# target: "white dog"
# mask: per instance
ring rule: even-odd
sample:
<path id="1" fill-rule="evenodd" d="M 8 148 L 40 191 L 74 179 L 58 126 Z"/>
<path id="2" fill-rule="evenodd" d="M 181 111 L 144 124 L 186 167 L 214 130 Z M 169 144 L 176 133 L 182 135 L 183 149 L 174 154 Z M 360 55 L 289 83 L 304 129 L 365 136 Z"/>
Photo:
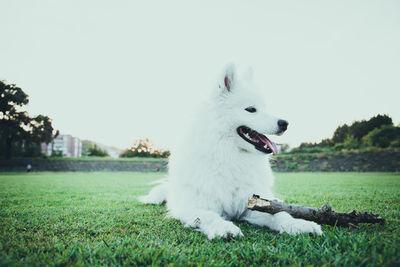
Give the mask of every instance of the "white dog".
<path id="1" fill-rule="evenodd" d="M 180 220 L 184 225 L 196 228 L 210 238 L 243 235 L 240 229 L 231 222 L 231 220 L 241 220 L 262 226 L 266 226 L 281 233 L 286 232 L 290 234 L 310 233 L 322 235 L 321 227 L 316 223 L 291 217 L 287 212 L 281 212 L 274 215 L 246 209 L 248 198 L 254 194 L 269 199 L 275 198 L 272 192 L 274 178 L 269 163 L 267 154 L 278 152 L 276 145 L 264 135 L 280 135 L 286 130 L 288 123 L 265 113 L 266 106 L 252 82 L 251 71 L 242 79 L 238 79 L 234 66 L 229 64 L 222 75 L 211 101 L 204 108 L 198 118 L 182 149 L 173 153 L 170 161 L 168 178 L 164 180 L 147 195 L 139 198 L 144 203 L 159 204 L 166 201 L 170 216 Z"/>

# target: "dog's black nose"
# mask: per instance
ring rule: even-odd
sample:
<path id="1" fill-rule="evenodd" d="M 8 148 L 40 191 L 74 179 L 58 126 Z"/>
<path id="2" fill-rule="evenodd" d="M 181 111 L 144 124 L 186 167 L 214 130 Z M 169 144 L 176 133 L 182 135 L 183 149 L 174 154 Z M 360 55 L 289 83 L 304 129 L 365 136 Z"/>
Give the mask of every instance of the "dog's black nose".
<path id="1" fill-rule="evenodd" d="M 278 125 L 280 130 L 282 131 L 286 131 L 288 124 L 289 124 L 288 121 L 284 120 L 278 120 Z"/>

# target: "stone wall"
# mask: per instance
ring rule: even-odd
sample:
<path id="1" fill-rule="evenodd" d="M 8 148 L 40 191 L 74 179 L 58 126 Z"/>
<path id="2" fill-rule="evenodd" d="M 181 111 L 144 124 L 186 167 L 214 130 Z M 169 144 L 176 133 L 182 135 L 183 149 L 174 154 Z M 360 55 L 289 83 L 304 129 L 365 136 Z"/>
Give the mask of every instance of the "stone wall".
<path id="1" fill-rule="evenodd" d="M 283 154 L 276 156 L 272 156 L 271 164 L 274 170 L 284 172 L 309 171 L 338 172 L 356 171 L 363 172 L 400 172 L 400 150 L 377 150 L 375 151 L 355 151 L 347 152 L 315 153 L 293 154 Z M 11 160 L 0 160 L 0 172 L 9 171 L 26 171 L 27 164 L 32 164 L 32 171 L 132 171 L 136 172 L 167 171 L 167 161 L 162 159 L 149 161 L 147 160 L 140 161 L 122 160 L 87 160 L 89 159 L 82 160 L 76 159 L 72 160 L 64 159 L 60 160 L 52 159 L 15 159 Z"/>
<path id="2" fill-rule="evenodd" d="M 140 172 L 161 171 L 165 171 L 167 167 L 167 160 L 153 161 L 137 161 L 115 160 L 72 160 L 26 159 L 13 159 L 11 160 L 0 160 L 0 171 L 26 171 L 26 167 L 29 163 L 32 167 L 32 171 L 108 171 L 125 171 Z"/>
<path id="3" fill-rule="evenodd" d="M 306 171 L 339 172 L 347 172 L 351 171 L 362 172 L 400 172 L 400 151 L 396 150 L 378 150 L 366 151 L 345 151 L 341 152 L 319 153 L 286 154 L 279 155 L 272 160 L 273 170 L 285 172 Z"/>

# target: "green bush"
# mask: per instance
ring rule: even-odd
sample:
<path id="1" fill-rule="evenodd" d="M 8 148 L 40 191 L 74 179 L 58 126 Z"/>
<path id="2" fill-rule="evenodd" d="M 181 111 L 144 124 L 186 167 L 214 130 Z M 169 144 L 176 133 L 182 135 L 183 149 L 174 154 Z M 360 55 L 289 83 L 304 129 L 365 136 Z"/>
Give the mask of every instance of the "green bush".
<path id="1" fill-rule="evenodd" d="M 343 147 L 346 149 L 356 149 L 360 147 L 360 142 L 352 135 L 347 135 L 343 143 Z"/>
<path id="2" fill-rule="evenodd" d="M 400 137 L 399 139 L 392 141 L 389 146 L 391 148 L 399 148 L 400 146 Z"/>
<path id="3" fill-rule="evenodd" d="M 88 156 L 104 157 L 108 157 L 109 155 L 106 150 L 101 149 L 100 147 L 95 144 L 90 146 L 89 145 L 88 152 Z"/>
<path id="4" fill-rule="evenodd" d="M 385 125 L 381 127 L 373 130 L 363 137 L 363 143 L 369 146 L 380 147 L 380 148 L 395 147 L 399 147 L 400 141 L 400 128 L 392 125 Z"/>
<path id="5" fill-rule="evenodd" d="M 285 161 L 285 166 L 287 169 L 296 170 L 298 167 L 298 163 L 294 161 Z"/>
<path id="6" fill-rule="evenodd" d="M 334 149 L 338 151 L 340 151 L 344 149 L 345 148 L 343 143 L 338 143 L 334 145 Z"/>
<path id="7" fill-rule="evenodd" d="M 51 154 L 51 157 L 63 157 L 62 151 L 60 150 L 53 150 Z"/>
<path id="8" fill-rule="evenodd" d="M 335 150 L 335 148 L 333 147 L 321 147 L 315 146 L 313 147 L 302 147 L 294 148 L 288 153 L 295 154 L 301 154 L 306 153 L 306 154 L 310 153 L 314 153 L 331 152 Z"/>

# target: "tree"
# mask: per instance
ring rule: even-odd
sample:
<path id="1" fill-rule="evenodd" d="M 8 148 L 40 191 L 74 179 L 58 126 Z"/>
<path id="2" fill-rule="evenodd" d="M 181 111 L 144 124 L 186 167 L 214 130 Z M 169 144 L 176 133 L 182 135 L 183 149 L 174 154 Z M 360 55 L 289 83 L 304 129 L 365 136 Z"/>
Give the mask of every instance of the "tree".
<path id="1" fill-rule="evenodd" d="M 370 132 L 365 136 L 364 136 L 362 140 L 366 145 L 371 146 L 385 148 L 391 146 L 396 147 L 394 146 L 398 146 L 400 138 L 400 128 L 392 125 L 385 125 L 383 126 L 375 129 Z"/>
<path id="2" fill-rule="evenodd" d="M 392 120 L 389 116 L 385 115 L 382 115 L 378 114 L 377 116 L 373 117 L 367 122 L 368 127 L 368 132 L 369 132 L 374 129 L 380 128 L 384 125 L 393 125 L 393 121 Z"/>
<path id="3" fill-rule="evenodd" d="M 332 138 L 332 144 L 343 143 L 348 136 L 352 136 L 359 141 L 370 132 L 375 129 L 379 128 L 384 125 L 393 125 L 392 119 L 386 115 L 382 115 L 378 114 L 378 115 L 373 117 L 367 121 L 366 120 L 356 121 L 349 126 L 346 124 L 340 126 L 336 129 Z"/>
<path id="4" fill-rule="evenodd" d="M 392 119 L 388 116 L 386 115 L 382 115 L 378 114 L 378 115 L 373 117 L 367 121 L 364 120 L 360 121 L 355 121 L 349 128 L 349 134 L 354 136 L 359 141 L 370 132 L 375 129 L 377 129 L 383 126 L 384 125 L 393 125 Z"/>
<path id="5" fill-rule="evenodd" d="M 147 137 L 146 139 L 144 139 L 136 140 L 132 146 L 132 147 L 125 150 L 121 153 L 119 157 L 124 158 L 139 157 L 143 157 L 148 158 L 146 157 L 161 158 L 167 158 L 171 155 L 169 150 L 157 149 L 154 148 L 154 143 L 153 145 Z"/>
<path id="6" fill-rule="evenodd" d="M 29 117 L 26 111 L 20 110 L 23 106 L 29 103 L 28 95 L 20 88 L 13 84 L 7 84 L 3 81 L 0 81 L 0 146 L 1 150 L 0 155 L 6 158 L 11 158 L 13 154 L 23 156 L 31 156 L 40 151 L 40 143 L 49 143 L 52 139 L 58 135 L 58 131 L 54 132 L 51 120 L 48 116 L 41 115 L 34 117 Z"/>
<path id="7" fill-rule="evenodd" d="M 332 142 L 335 143 L 342 143 L 345 139 L 346 137 L 349 133 L 349 126 L 346 124 L 343 125 L 338 127 L 335 131 L 332 138 Z"/>
<path id="8" fill-rule="evenodd" d="M 90 146 L 89 145 L 88 152 L 88 156 L 106 157 L 110 156 L 109 155 L 106 150 L 101 149 L 100 147 L 95 144 Z"/>

